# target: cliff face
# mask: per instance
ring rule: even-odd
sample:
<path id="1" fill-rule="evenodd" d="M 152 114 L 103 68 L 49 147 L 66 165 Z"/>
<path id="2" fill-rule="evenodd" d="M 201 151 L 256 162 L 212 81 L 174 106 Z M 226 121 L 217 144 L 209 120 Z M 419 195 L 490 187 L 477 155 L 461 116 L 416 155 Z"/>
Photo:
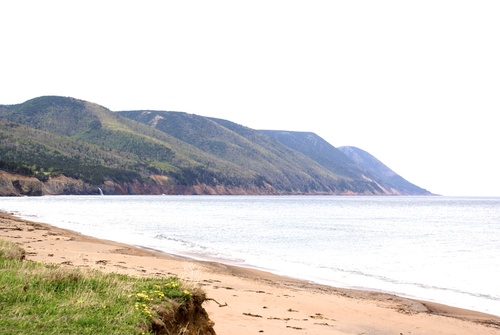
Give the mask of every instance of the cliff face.
<path id="1" fill-rule="evenodd" d="M 98 195 L 102 192 L 106 195 L 218 195 L 268 195 L 279 194 L 276 190 L 270 186 L 266 188 L 247 188 L 219 186 L 210 186 L 200 183 L 190 186 L 175 186 L 162 184 L 155 176 L 151 176 L 151 181 L 147 183 L 142 183 L 137 181 L 131 182 L 123 182 L 105 181 L 104 184 L 98 186 L 89 184 L 77 179 L 71 178 L 61 175 L 55 177 L 51 177 L 46 181 L 41 181 L 34 177 L 30 177 L 18 174 L 13 174 L 0 170 L 0 196 L 32 196 L 55 195 Z"/>
<path id="2" fill-rule="evenodd" d="M 56 177 L 50 178 L 47 181 L 43 182 L 34 177 L 30 177 L 18 174 L 14 174 L 3 171 L 0 171 L 0 196 L 37 196 L 63 194 L 95 194 L 99 194 L 98 188 L 84 183 L 80 180 L 65 177 L 61 175 Z"/>
<path id="3" fill-rule="evenodd" d="M 150 180 L 146 183 L 137 181 L 125 182 L 106 181 L 102 184 L 98 185 L 94 185 L 86 183 L 79 179 L 71 178 L 61 175 L 53 177 L 49 177 L 47 181 L 41 181 L 37 178 L 6 172 L 0 170 L 0 196 L 32 196 L 55 195 L 100 195 L 101 193 L 105 195 L 279 195 L 284 193 L 277 190 L 270 185 L 266 185 L 263 187 L 243 187 L 219 185 L 213 186 L 202 183 L 187 186 L 181 185 L 169 185 L 158 182 L 152 175 Z M 305 193 L 306 192 L 286 193 L 289 195 L 323 195 L 330 194 L 325 192 L 312 191 Z M 362 194 L 349 191 L 336 193 L 339 195 L 349 195 Z"/>

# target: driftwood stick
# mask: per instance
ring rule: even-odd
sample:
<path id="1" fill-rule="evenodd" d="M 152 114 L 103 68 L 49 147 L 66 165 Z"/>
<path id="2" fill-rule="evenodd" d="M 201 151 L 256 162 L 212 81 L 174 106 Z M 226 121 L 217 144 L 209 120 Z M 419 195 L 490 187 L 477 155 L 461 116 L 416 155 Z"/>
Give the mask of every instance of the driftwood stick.
<path id="1" fill-rule="evenodd" d="M 219 303 L 219 302 L 212 298 L 208 298 L 205 300 L 209 301 L 213 301 L 218 304 L 219 307 L 224 307 L 229 306 L 226 301 L 224 304 Z"/>

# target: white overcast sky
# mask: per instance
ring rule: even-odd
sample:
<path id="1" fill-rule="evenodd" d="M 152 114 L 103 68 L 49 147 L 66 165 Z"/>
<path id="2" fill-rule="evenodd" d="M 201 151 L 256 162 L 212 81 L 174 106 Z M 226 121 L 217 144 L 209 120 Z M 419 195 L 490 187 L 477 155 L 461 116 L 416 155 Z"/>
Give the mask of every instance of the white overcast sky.
<path id="1" fill-rule="evenodd" d="M 314 132 L 336 147 L 348 145 L 366 150 L 409 181 L 434 193 L 446 195 L 500 196 L 500 130 L 500 1 L 442 1 L 438 0 L 300 1 L 216 1 L 22 1 L 0 0 L 0 104 L 16 104 L 41 95 L 69 96 L 97 103 L 113 110 L 150 109 L 180 111 L 225 119 L 256 129 L 272 129 Z"/>

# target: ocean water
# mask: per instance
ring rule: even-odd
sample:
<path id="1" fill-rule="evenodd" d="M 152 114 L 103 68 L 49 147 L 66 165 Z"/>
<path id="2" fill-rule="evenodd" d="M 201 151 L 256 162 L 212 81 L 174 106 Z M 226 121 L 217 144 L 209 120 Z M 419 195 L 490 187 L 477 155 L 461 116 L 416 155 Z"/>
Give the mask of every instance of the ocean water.
<path id="1" fill-rule="evenodd" d="M 283 275 L 339 287 L 359 288 L 392 293 L 484 312 L 500 316 L 500 198 L 434 197 L 285 196 L 60 196 L 0 198 L 0 210 L 11 212 L 28 219 L 48 223 L 89 235 L 160 250 L 169 253 L 205 260 L 214 260 L 236 265 L 259 268 Z"/>

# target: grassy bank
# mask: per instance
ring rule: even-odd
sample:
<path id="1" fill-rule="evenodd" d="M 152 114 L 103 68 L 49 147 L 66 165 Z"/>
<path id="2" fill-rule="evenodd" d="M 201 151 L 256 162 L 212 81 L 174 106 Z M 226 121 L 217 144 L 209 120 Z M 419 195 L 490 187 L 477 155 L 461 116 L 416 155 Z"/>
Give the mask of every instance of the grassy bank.
<path id="1" fill-rule="evenodd" d="M 186 334 L 190 334 L 187 326 L 212 328 L 207 316 L 204 326 L 200 326 L 200 315 L 201 304 L 205 299 L 205 295 L 200 289 L 190 286 L 176 278 L 139 278 L 116 274 L 105 274 L 95 270 L 89 270 L 60 265 L 53 265 L 24 261 L 24 251 L 15 244 L 7 241 L 0 240 L 0 334 L 175 334 L 179 333 L 179 328 L 183 328 Z"/>

